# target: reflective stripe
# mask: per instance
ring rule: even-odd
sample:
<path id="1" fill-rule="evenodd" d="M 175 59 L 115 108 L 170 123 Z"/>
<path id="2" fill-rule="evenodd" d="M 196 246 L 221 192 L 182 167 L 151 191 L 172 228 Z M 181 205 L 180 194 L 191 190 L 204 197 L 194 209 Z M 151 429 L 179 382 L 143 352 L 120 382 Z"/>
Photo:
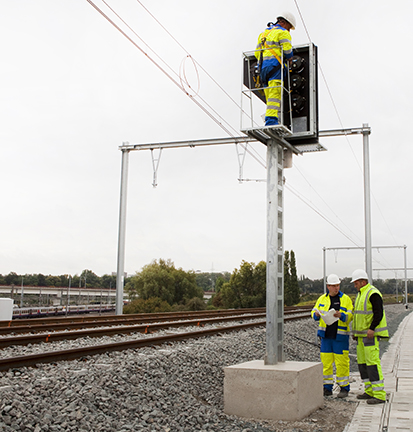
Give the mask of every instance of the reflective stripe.
<path id="1" fill-rule="evenodd" d="M 348 331 L 346 330 L 339 330 L 338 329 L 337 334 L 345 335 L 349 335 L 350 333 L 349 329 Z"/>
<path id="2" fill-rule="evenodd" d="M 276 41 L 266 41 L 267 45 L 270 46 L 278 46 L 279 48 L 280 44 L 280 43 Z"/>
<path id="3" fill-rule="evenodd" d="M 373 311 L 354 311 L 354 314 L 361 315 L 368 315 L 373 314 Z"/>
<path id="4" fill-rule="evenodd" d="M 355 302 L 353 329 L 353 334 L 356 336 L 366 336 L 374 316 L 373 307 L 369 300 L 370 296 L 377 293 L 382 298 L 381 292 L 369 283 L 360 289 Z M 383 308 L 383 316 L 379 325 L 374 330 L 374 335 L 379 336 L 388 337 L 388 331 L 385 312 Z"/>
<path id="5" fill-rule="evenodd" d="M 343 377 L 337 377 L 338 382 L 339 381 L 348 380 L 349 378 L 349 376 L 345 376 Z"/>

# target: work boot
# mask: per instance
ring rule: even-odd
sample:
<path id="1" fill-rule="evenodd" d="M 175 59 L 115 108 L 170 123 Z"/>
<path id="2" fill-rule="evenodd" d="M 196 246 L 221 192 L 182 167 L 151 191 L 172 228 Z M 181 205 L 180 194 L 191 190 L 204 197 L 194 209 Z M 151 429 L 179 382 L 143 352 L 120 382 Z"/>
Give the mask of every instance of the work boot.
<path id="1" fill-rule="evenodd" d="M 371 399 L 367 400 L 367 404 L 378 404 L 385 403 L 385 400 L 377 399 L 379 398 L 372 397 Z"/>
<path id="2" fill-rule="evenodd" d="M 323 391 L 323 396 L 332 396 L 333 392 L 332 391 L 327 389 L 328 388 L 324 388 Z"/>
<path id="3" fill-rule="evenodd" d="M 368 393 L 365 393 L 357 395 L 357 399 L 362 400 L 372 399 L 374 397 L 367 394 Z"/>
<path id="4" fill-rule="evenodd" d="M 346 398 L 348 395 L 348 391 L 344 388 L 342 387 L 340 390 L 339 395 L 338 393 L 337 398 Z"/>

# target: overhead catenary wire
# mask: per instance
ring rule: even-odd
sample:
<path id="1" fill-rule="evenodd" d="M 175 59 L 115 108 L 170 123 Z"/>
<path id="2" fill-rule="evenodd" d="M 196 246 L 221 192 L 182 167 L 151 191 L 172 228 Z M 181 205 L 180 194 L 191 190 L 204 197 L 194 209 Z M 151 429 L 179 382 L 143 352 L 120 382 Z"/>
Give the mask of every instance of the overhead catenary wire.
<path id="1" fill-rule="evenodd" d="M 149 46 L 114 10 L 105 0 L 101 0 L 106 6 L 139 40 L 167 66 L 173 72 L 169 73 L 156 61 L 135 41 L 122 28 L 91 0 L 87 0 L 90 5 L 97 11 L 112 25 L 127 39 L 138 49 L 161 71 L 203 111 L 220 127 L 231 137 L 236 137 L 231 131 L 238 132 L 203 99 L 196 93 L 196 97 L 200 99 L 200 102 L 186 90 L 182 82 L 179 82 L 180 78 L 161 57 L 152 50 Z M 258 162 L 265 167 L 265 164 L 261 155 L 255 155 L 251 152 L 256 150 L 251 147 L 252 151 L 248 148 L 248 144 L 244 145 L 242 141 L 238 143 Z M 156 21 L 176 42 L 190 57 L 188 52 L 143 5 L 141 1 L 137 0 L 144 8 Z M 191 57 L 192 61 L 202 69 L 218 86 L 228 96 L 233 100 L 211 76 Z M 317 213 L 327 220 L 318 210 Z M 177 77 L 175 80 L 174 75 Z M 306 29 L 308 35 L 308 30 Z"/>
<path id="2" fill-rule="evenodd" d="M 239 103 L 235 101 L 229 93 L 210 75 L 207 70 L 203 68 L 201 64 L 196 61 L 196 59 L 193 59 L 194 61 L 200 68 L 225 95 L 241 110 L 243 114 L 250 118 L 250 116 L 244 111 Z M 158 19 L 146 8 L 140 0 L 136 0 L 148 14 L 153 18 L 170 37 L 176 42 L 178 46 L 180 46 L 187 55 L 191 55 L 182 44 L 176 39 Z"/>
<path id="3" fill-rule="evenodd" d="M 172 75 L 169 73 L 146 52 L 118 25 L 100 8 L 91 0 L 85 0 L 98 12 L 140 51 L 163 73 L 182 91 L 206 114 L 226 133 L 230 136 L 234 138 L 238 135 L 238 132 L 221 116 L 202 98 L 198 94 L 197 96 L 202 102 L 201 104 L 194 96 L 190 94 L 180 82 L 178 82 L 179 76 L 172 68 L 168 66 L 166 62 L 162 60 L 160 56 L 155 53 L 143 40 L 109 4 L 105 0 L 101 0 L 112 13 L 143 43 L 153 53 L 171 70 L 173 74 L 177 76 L 175 80 Z M 252 154 L 249 148 L 240 141 L 239 144 L 255 159 L 262 164 L 259 160 L 259 156 Z M 235 134 L 230 131 L 231 128 Z M 226 123 L 226 127 L 223 123 Z M 206 105 L 205 107 L 202 103 Z"/>
<path id="4" fill-rule="evenodd" d="M 315 205 L 306 200 L 301 194 L 292 187 L 285 183 L 286 190 L 287 189 L 292 193 L 305 204 L 328 223 L 335 229 L 345 237 L 359 249 L 362 250 L 365 248 L 355 241 L 349 236 L 339 227 L 330 220 L 318 209 L 317 209 Z M 374 258 L 373 259 L 376 263 L 382 266 L 385 266 L 381 262 Z"/>
<path id="5" fill-rule="evenodd" d="M 302 172 L 296 165 L 295 168 L 300 174 L 302 176 L 309 186 L 317 195 L 330 210 L 334 215 L 359 241 L 362 241 L 345 223 L 336 213 L 331 207 L 328 203 L 318 192 L 312 185 L 307 178 Z"/>
<path id="6" fill-rule="evenodd" d="M 335 112 L 339 122 L 342 129 L 345 129 L 339 112 L 330 89 L 322 67 L 320 62 L 318 62 L 318 66 L 324 83 L 333 106 Z M 372 195 L 381 216 L 389 232 L 396 244 L 398 243 L 393 234 L 383 214 L 376 198 L 373 192 L 371 192 Z M 309 41 L 312 43 L 312 41 L 303 16 L 297 0 L 294 0 L 296 7 Z M 345 138 L 353 156 L 361 172 L 362 172 L 362 168 L 352 147 L 350 143 L 349 139 L 347 135 L 345 135 Z"/>
<path id="7" fill-rule="evenodd" d="M 190 53 L 172 34 L 151 12 L 140 0 L 136 0 L 141 6 L 152 18 L 171 38 L 186 54 L 193 61 L 194 65 L 199 67 L 214 84 L 235 104 L 237 108 L 241 110 L 247 117 L 250 117 L 249 114 L 244 111 L 241 105 L 232 98 L 232 97 L 209 73 Z M 265 162 L 259 153 L 252 147 L 250 147 L 251 151 L 250 152 L 247 143 L 244 148 L 250 155 L 252 155 L 251 150 L 257 155 L 254 157 L 264 168 L 266 167 Z M 264 162 L 261 162 L 257 159 L 260 159 Z"/>

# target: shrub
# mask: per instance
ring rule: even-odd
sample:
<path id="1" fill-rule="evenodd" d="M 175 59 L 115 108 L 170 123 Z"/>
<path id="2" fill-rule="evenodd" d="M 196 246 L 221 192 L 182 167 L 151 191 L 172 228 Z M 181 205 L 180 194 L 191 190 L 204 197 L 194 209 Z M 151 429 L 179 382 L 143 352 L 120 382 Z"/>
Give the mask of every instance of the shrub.
<path id="1" fill-rule="evenodd" d="M 206 305 L 204 301 L 197 297 L 195 297 L 191 299 L 186 303 L 186 309 L 190 311 L 197 311 L 204 310 L 206 309 Z"/>
<path id="2" fill-rule="evenodd" d="M 123 313 L 127 314 L 146 313 L 153 313 L 170 312 L 172 309 L 170 305 L 165 301 L 157 297 L 153 297 L 146 300 L 142 299 L 138 299 L 133 301 L 123 308 Z"/>

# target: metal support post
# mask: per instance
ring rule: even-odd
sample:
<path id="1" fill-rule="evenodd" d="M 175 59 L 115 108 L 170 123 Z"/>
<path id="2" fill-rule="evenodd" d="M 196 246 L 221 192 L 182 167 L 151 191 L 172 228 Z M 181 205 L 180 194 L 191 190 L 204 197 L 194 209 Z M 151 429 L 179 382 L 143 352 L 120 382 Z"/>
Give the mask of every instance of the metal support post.
<path id="1" fill-rule="evenodd" d="M 407 278 L 407 247 L 408 246 L 404 245 L 404 260 L 405 278 L 405 302 L 406 310 L 408 307 L 408 297 Z"/>
<path id="2" fill-rule="evenodd" d="M 116 315 L 122 315 L 123 311 L 123 300 L 124 278 L 124 268 L 125 246 L 126 218 L 127 187 L 129 150 L 122 149 L 121 183 L 120 194 L 119 226 L 118 241 L 117 273 L 116 284 Z"/>
<path id="3" fill-rule="evenodd" d="M 66 316 L 68 315 L 68 311 L 70 306 L 70 295 L 71 281 L 71 277 L 69 274 L 69 280 L 67 293 L 66 310 Z"/>
<path id="4" fill-rule="evenodd" d="M 370 129 L 365 122 L 363 125 L 363 151 L 364 173 L 364 195 L 365 217 L 365 259 L 366 271 L 369 278 L 369 282 L 372 283 L 372 257 L 371 224 L 371 215 L 370 192 L 370 174 L 369 151 L 369 139 Z"/>
<path id="5" fill-rule="evenodd" d="M 23 308 L 24 296 L 24 289 L 23 282 L 24 278 L 22 276 L 21 289 L 21 293 L 20 304 L 20 308 Z"/>
<path id="6" fill-rule="evenodd" d="M 278 144 L 276 140 L 270 140 L 267 145 L 267 259 L 266 282 L 266 346 L 265 365 L 273 365 L 284 361 L 283 341 L 284 331 L 284 320 L 283 265 L 283 152 L 283 146 Z"/>
<path id="7" fill-rule="evenodd" d="M 325 295 L 327 291 L 326 282 L 326 249 L 327 248 L 323 247 L 323 281 L 324 293 Z"/>

